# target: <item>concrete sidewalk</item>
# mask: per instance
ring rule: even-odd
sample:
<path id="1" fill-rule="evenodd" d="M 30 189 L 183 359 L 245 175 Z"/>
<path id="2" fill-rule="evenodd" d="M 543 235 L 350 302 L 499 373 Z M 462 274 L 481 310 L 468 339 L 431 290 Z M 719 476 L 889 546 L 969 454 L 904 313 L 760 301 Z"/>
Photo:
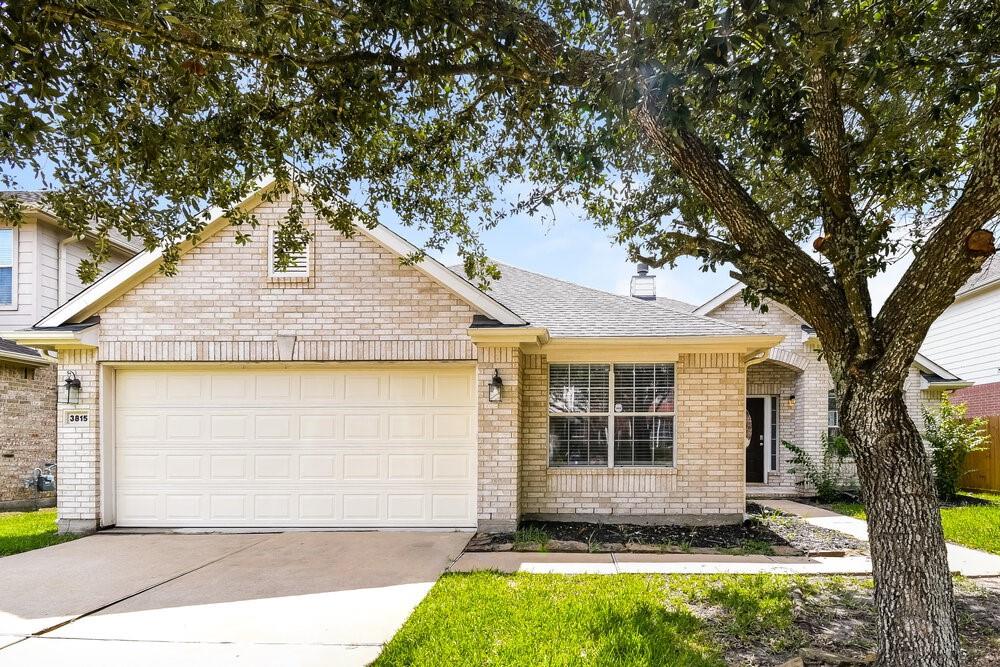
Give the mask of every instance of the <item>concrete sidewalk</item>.
<path id="1" fill-rule="evenodd" d="M 517 552 L 465 552 L 449 569 L 452 573 L 491 570 L 509 573 L 520 571 L 537 573 L 578 574 L 653 573 L 670 574 L 751 574 L 760 573 L 816 575 L 867 575 L 872 573 L 871 559 L 865 556 L 841 557 L 788 557 L 753 555 L 744 556 L 684 554 L 605 553 L 601 554 Z M 794 515 L 815 526 L 844 533 L 860 540 L 868 541 L 867 522 L 821 508 L 789 500 L 770 500 L 754 499 L 755 503 L 783 513 Z M 948 543 L 947 548 L 952 571 L 968 577 L 1000 577 L 1000 556 Z"/>
<path id="2" fill-rule="evenodd" d="M 868 529 L 866 521 L 843 515 L 818 507 L 785 499 L 755 500 L 758 505 L 796 516 L 815 526 L 845 533 L 860 540 L 868 541 Z M 947 547 L 949 562 L 952 571 L 968 577 L 989 577 L 1000 576 L 1000 556 L 954 544 L 948 542 Z"/>
<path id="3" fill-rule="evenodd" d="M 871 561 L 866 557 L 786 557 L 755 555 L 737 556 L 706 554 L 665 554 L 619 553 L 588 554 L 580 553 L 496 552 L 466 552 L 449 568 L 449 572 L 497 571 L 507 573 L 520 572 L 563 574 L 607 574 L 630 573 L 687 574 L 841 574 L 863 575 L 871 573 Z"/>

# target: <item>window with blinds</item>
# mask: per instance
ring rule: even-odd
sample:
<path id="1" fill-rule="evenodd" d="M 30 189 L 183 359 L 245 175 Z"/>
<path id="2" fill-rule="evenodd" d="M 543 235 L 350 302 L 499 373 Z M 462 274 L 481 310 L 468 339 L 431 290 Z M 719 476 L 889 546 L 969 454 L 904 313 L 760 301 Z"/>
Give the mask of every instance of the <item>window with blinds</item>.
<path id="1" fill-rule="evenodd" d="M 555 466 L 673 466 L 675 418 L 675 373 L 674 364 L 551 364 L 549 370 L 549 464 Z"/>
<path id="2" fill-rule="evenodd" d="M 0 228 L 0 306 L 9 309 L 15 305 L 15 287 L 16 231 L 11 228 Z"/>

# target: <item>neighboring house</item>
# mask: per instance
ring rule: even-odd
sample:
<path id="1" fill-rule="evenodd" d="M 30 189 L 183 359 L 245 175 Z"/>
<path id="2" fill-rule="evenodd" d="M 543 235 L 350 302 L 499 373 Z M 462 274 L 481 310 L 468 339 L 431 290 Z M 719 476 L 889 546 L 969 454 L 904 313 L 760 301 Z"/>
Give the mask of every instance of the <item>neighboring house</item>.
<path id="1" fill-rule="evenodd" d="M 659 304 L 782 335 L 782 342 L 748 363 L 746 407 L 751 435 L 746 452 L 746 477 L 749 495 L 795 494 L 801 492 L 800 477 L 790 472 L 790 452 L 780 444 L 784 441 L 793 442 L 817 457 L 821 456 L 822 437 L 837 433 L 839 420 L 832 380 L 827 365 L 819 356 L 820 346 L 814 331 L 805 321 L 782 304 L 767 300 L 768 310 L 762 313 L 745 304 L 741 296 L 743 285 L 736 283 L 704 304 L 697 306 L 655 297 L 655 280 L 642 264 L 632 282 L 632 295 L 639 299 L 654 300 Z M 923 408 L 931 406 L 940 399 L 941 392 L 967 387 L 970 383 L 938 365 L 923 354 L 918 354 L 907 381 L 904 399 L 919 430 L 923 428 Z"/>
<path id="2" fill-rule="evenodd" d="M 968 416 L 987 416 L 1000 415 L 1000 259 L 995 254 L 958 292 L 954 301 L 934 323 L 927 334 L 922 350 L 968 380 L 974 382 L 973 386 L 954 392 L 953 400 L 968 404 Z"/>
<path id="3" fill-rule="evenodd" d="M 88 256 L 92 238 L 77 239 L 64 229 L 42 204 L 43 192 L 18 192 L 24 206 L 24 221 L 17 228 L 0 220 L 0 331 L 7 331 L 31 325 L 54 310 L 62 302 L 80 292 L 84 287 L 76 273 L 80 260 Z M 35 499 L 35 492 L 25 487 L 24 478 L 43 464 L 56 461 L 56 408 L 58 379 L 54 359 L 33 349 L 0 338 L 0 508 L 16 506 Z M 141 249 L 122 238 L 113 239 L 113 253 L 102 268 L 106 271 L 119 265 Z M 53 493 L 43 493 L 40 497 L 50 499 Z"/>

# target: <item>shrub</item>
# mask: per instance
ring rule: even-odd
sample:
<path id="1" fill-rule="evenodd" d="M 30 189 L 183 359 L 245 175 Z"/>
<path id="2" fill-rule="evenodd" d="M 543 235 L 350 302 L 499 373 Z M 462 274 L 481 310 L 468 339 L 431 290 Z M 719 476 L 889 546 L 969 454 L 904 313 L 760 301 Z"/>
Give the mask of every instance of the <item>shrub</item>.
<path id="1" fill-rule="evenodd" d="M 825 433 L 821 437 L 821 447 L 822 455 L 819 461 L 814 461 L 813 456 L 797 445 L 786 441 L 781 444 L 792 453 L 790 471 L 794 474 L 801 474 L 805 482 L 815 488 L 818 499 L 825 503 L 832 502 L 842 495 L 845 489 L 843 469 L 844 463 L 850 454 L 846 439 L 839 435 L 830 438 Z"/>
<path id="2" fill-rule="evenodd" d="M 934 472 L 937 494 L 940 499 L 947 500 L 953 498 L 957 495 L 965 461 L 970 453 L 984 449 L 988 442 L 988 436 L 985 431 L 986 420 L 979 418 L 971 420 L 966 418 L 967 408 L 965 404 L 954 405 L 949 401 L 948 394 L 944 394 L 936 410 L 924 410 L 925 426 L 924 436 L 931 448 L 931 461 Z"/>

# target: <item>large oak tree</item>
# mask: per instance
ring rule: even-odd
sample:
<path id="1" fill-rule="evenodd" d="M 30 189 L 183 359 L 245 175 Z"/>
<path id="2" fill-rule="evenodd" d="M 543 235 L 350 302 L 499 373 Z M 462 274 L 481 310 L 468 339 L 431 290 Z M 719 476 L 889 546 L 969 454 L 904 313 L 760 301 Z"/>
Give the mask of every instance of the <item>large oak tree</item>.
<path id="1" fill-rule="evenodd" d="M 385 207 L 430 232 L 429 248 L 457 239 L 469 275 L 485 280 L 495 275 L 476 233 L 514 213 L 545 214 L 556 201 L 577 205 L 642 259 L 660 266 L 688 254 L 708 266 L 735 265 L 752 303 L 766 297 L 785 304 L 814 325 L 836 384 L 844 432 L 850 442 L 868 509 L 879 615 L 880 665 L 949 667 L 960 662 L 956 620 L 941 526 L 924 446 L 903 404 L 902 383 L 929 326 L 994 250 L 992 233 L 1000 207 L 1000 6 L 993 0 L 330 0 L 5 1 L 0 6 L 0 156 L 7 185 L 16 186 L 15 170 L 39 169 L 58 184 L 48 203 L 70 225 L 120 229 L 153 246 L 197 235 L 206 203 L 231 209 L 261 174 L 276 173 L 295 203 L 311 201 L 331 224 L 347 232 L 354 220 L 370 224 Z M 903 251 L 913 253 L 912 263 L 879 313 L 873 312 L 868 282 Z M 308 238 L 294 206 L 280 236 L 283 249 L 295 249 Z M 813 238 L 823 261 L 802 249 Z M 237 225 L 255 225 L 252 215 L 235 215 Z M 12 200 L 1 198 L 8 216 L 18 215 Z"/>

